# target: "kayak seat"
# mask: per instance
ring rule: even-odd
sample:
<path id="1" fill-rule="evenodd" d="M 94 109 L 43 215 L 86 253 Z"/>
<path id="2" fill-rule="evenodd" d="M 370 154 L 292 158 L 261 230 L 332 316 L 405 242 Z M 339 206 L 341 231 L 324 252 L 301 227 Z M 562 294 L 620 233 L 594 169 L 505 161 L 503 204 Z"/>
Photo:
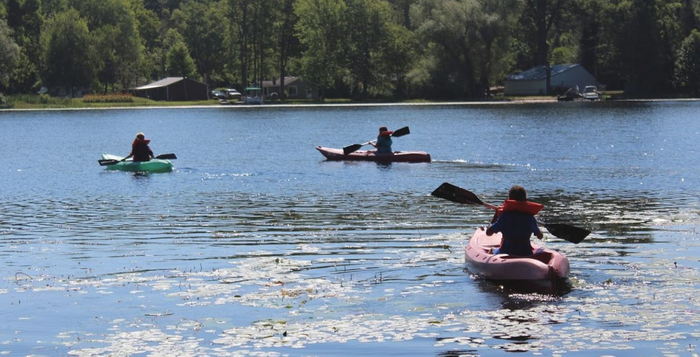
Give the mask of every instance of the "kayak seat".
<path id="1" fill-rule="evenodd" d="M 545 264 L 549 264 L 548 263 L 552 258 L 552 254 L 547 252 L 539 252 L 537 253 L 532 255 L 531 258 L 538 260 Z"/>
<path id="2" fill-rule="evenodd" d="M 548 263 L 552 258 L 552 254 L 547 252 L 539 252 L 529 256 L 522 256 L 512 255 L 502 254 L 498 254 L 499 257 L 503 259 L 512 259 L 531 258 L 539 261 L 545 264 L 549 264 Z"/>

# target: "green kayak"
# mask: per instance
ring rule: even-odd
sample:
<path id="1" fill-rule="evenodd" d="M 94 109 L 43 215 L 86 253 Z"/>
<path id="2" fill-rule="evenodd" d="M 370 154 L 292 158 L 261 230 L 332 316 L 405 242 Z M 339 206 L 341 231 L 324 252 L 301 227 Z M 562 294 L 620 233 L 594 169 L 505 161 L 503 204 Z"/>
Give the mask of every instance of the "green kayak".
<path id="1" fill-rule="evenodd" d="M 153 173 L 168 172 L 172 171 L 173 165 L 170 160 L 162 159 L 153 159 L 149 161 L 135 162 L 130 159 L 123 161 L 119 161 L 124 157 L 108 154 L 102 154 L 102 160 L 115 160 L 120 162 L 106 166 L 106 170 L 116 170 L 132 172 L 146 172 Z"/>

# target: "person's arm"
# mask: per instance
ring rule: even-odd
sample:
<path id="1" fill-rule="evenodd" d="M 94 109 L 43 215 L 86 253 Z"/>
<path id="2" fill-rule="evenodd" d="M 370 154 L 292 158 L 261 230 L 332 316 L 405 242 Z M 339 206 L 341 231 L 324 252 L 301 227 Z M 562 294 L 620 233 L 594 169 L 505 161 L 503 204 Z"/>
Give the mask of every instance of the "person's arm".
<path id="1" fill-rule="evenodd" d="M 531 227 L 532 231 L 538 239 L 542 239 L 543 238 L 543 234 L 539 228 L 539 227 L 536 220 L 533 215 L 531 222 Z"/>
<path id="2" fill-rule="evenodd" d="M 130 158 L 134 155 L 135 149 L 133 143 L 132 144 L 132 148 L 130 152 L 127 156 L 120 160 L 120 161 L 124 161 L 128 159 L 129 158 Z"/>
<path id="3" fill-rule="evenodd" d="M 486 231 L 486 235 L 489 236 L 490 236 L 501 231 L 500 219 L 497 220 L 497 221 L 489 226 Z"/>

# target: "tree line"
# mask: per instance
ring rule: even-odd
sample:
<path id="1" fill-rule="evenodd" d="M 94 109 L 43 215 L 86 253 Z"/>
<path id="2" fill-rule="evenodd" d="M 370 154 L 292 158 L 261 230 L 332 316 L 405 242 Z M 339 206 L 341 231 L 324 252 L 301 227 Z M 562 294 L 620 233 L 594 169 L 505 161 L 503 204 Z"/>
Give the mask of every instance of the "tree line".
<path id="1" fill-rule="evenodd" d="M 213 88 L 219 86 L 247 87 L 268 79 L 299 75 L 319 88 L 322 97 L 456 99 L 483 97 L 490 87 L 501 85 L 506 75 L 529 68 L 564 63 L 580 63 L 609 89 L 624 90 L 628 96 L 700 95 L 700 0 L 1 0 L 0 5 L 0 93 L 36 93 L 42 86 L 61 96 L 79 92 L 104 93 L 119 92 L 167 76 L 183 76 L 201 80 Z"/>

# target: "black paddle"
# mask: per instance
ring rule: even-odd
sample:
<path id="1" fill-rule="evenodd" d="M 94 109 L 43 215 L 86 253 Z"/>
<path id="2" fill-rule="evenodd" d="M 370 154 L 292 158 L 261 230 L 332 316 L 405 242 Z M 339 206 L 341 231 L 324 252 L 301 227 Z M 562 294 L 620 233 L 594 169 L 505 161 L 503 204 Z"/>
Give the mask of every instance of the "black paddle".
<path id="1" fill-rule="evenodd" d="M 465 204 L 478 204 L 495 210 L 499 207 L 484 202 L 472 192 L 445 182 L 431 193 L 434 196 L 452 201 L 453 202 Z M 552 235 L 576 244 L 580 243 L 583 239 L 591 233 L 589 230 L 561 223 L 553 224 L 538 222 L 546 228 Z"/>
<path id="2" fill-rule="evenodd" d="M 362 147 L 371 143 L 371 141 L 370 141 L 360 144 L 354 144 L 343 148 L 343 151 L 345 155 L 349 154 L 358 150 Z M 404 136 L 405 135 L 410 134 L 410 132 L 409 127 L 405 127 L 398 129 L 391 134 L 391 136 L 396 137 Z"/>
<path id="3" fill-rule="evenodd" d="M 108 159 L 99 159 L 98 162 L 100 166 L 107 166 L 116 164 L 120 162 L 120 160 Z M 169 153 L 165 154 L 162 154 L 155 157 L 157 159 L 166 159 L 170 160 L 173 159 L 177 159 L 176 155 L 173 153 Z"/>

